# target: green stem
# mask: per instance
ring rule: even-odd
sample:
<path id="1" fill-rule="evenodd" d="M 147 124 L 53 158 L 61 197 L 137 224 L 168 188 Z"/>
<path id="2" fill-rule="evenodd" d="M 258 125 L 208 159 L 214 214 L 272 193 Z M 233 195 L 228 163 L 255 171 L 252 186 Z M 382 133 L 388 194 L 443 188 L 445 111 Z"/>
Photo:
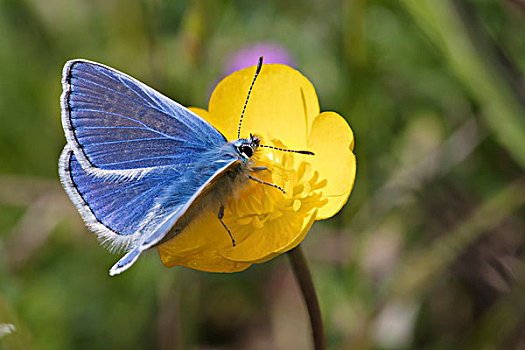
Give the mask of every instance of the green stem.
<path id="1" fill-rule="evenodd" d="M 312 331 L 315 350 L 326 350 L 326 342 L 320 308 L 312 278 L 305 258 L 300 245 L 287 253 L 295 275 L 298 282 L 308 310 Z"/>

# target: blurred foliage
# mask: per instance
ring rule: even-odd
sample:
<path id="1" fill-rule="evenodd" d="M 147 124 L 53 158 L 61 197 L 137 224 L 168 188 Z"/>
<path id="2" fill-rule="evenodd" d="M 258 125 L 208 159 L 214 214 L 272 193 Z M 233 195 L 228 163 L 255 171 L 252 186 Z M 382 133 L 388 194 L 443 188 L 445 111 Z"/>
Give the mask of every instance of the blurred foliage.
<path id="1" fill-rule="evenodd" d="M 0 349 L 104 349 L 183 348 L 304 349 L 311 345 L 306 311 L 286 259 L 281 257 L 238 274 L 224 275 L 201 273 L 182 268 L 164 269 L 155 252 L 147 253 L 133 269 L 113 279 L 106 272 L 117 258 L 106 252 L 87 230 L 57 181 L 57 158 L 65 142 L 59 118 L 60 70 L 67 59 L 81 57 L 101 62 L 128 73 L 186 105 L 205 107 L 213 84 L 223 76 L 228 57 L 240 49 L 261 42 L 275 42 L 285 47 L 317 89 L 322 109 L 335 110 L 347 118 L 355 133 L 359 175 L 350 201 L 334 219 L 316 224 L 304 243 L 317 287 L 331 349 L 436 349 L 525 348 L 524 262 L 525 138 L 525 3 L 520 0 L 347 0 L 267 1 L 207 0 L 181 1 L 157 0 L 0 0 L 0 324 L 14 324 L 14 332 L 0 336 Z"/>

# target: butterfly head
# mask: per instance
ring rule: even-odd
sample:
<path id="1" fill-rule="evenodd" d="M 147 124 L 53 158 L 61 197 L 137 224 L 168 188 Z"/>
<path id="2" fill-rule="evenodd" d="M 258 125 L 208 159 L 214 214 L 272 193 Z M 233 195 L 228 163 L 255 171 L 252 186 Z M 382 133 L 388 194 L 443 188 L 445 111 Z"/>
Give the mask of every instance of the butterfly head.
<path id="1" fill-rule="evenodd" d="M 246 160 L 251 158 L 255 153 L 260 144 L 260 138 L 256 135 L 251 135 L 250 133 L 250 137 L 245 139 L 239 139 L 233 142 L 233 146 L 234 146 L 238 154 L 242 159 Z"/>

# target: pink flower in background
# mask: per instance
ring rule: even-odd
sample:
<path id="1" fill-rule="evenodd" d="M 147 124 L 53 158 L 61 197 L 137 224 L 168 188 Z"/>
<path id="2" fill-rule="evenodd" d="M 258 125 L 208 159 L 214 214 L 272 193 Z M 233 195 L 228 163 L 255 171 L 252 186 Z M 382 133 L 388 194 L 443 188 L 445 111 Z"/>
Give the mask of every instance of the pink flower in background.
<path id="1" fill-rule="evenodd" d="M 251 46 L 245 47 L 230 55 L 226 60 L 224 64 L 223 71 L 227 74 L 231 74 L 231 73 L 256 64 L 260 56 L 264 56 L 264 64 L 279 63 L 294 67 L 295 65 L 295 61 L 288 52 L 284 46 L 276 43 L 268 42 L 260 42 Z"/>

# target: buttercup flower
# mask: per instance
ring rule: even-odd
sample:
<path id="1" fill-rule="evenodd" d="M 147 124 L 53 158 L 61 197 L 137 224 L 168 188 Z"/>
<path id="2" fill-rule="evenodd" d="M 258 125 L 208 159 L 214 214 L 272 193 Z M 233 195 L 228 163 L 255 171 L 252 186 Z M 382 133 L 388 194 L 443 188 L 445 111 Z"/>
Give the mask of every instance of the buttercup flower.
<path id="1" fill-rule="evenodd" d="M 353 151 L 354 143 L 353 133 L 346 121 L 335 112 L 320 112 L 317 96 L 311 83 L 296 70 L 282 64 L 265 64 L 254 86 L 244 117 L 241 133 L 241 137 L 247 137 L 250 133 L 258 135 L 264 144 L 294 150 L 306 150 L 314 152 L 314 156 L 291 153 L 261 147 L 255 157 L 256 166 L 265 166 L 270 170 L 257 172 L 257 177 L 284 188 L 286 194 L 272 187 L 251 181 L 238 190 L 237 195 L 226 203 L 223 221 L 230 229 L 237 243 L 234 247 L 230 238 L 218 219 L 216 212 L 204 211 L 178 235 L 158 247 L 162 263 L 168 267 L 179 265 L 210 272 L 234 272 L 243 270 L 255 263 L 262 263 L 297 246 L 304 238 L 315 220 L 329 218 L 339 211 L 349 197 L 355 179 L 356 161 Z M 208 111 L 197 108 L 191 109 L 211 123 L 230 141 L 236 139 L 239 119 L 256 67 L 250 67 L 230 74 L 218 84 L 211 96 Z"/>

